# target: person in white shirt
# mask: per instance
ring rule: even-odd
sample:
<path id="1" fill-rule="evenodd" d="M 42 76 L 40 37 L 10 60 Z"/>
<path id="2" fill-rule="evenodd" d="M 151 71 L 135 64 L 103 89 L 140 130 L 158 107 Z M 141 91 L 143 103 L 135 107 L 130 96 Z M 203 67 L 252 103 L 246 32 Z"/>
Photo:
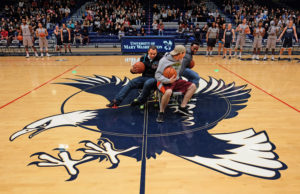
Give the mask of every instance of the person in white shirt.
<path id="1" fill-rule="evenodd" d="M 66 8 L 64 9 L 65 17 L 68 17 L 71 11 L 70 10 L 66 5 Z"/>

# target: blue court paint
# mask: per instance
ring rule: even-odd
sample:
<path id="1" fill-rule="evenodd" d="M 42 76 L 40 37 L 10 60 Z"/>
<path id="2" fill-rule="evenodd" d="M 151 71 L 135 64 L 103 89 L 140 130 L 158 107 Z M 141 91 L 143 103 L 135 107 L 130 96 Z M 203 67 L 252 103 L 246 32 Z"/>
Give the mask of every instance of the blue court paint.
<path id="1" fill-rule="evenodd" d="M 187 106 L 193 116 L 184 116 L 178 113 L 178 106 L 168 106 L 165 112 L 165 123 L 157 123 L 158 108 L 153 101 L 148 102 L 143 111 L 138 107 L 133 107 L 129 105 L 139 94 L 138 89 L 132 89 L 118 109 L 106 108 L 90 110 L 79 110 L 71 112 L 65 109 L 65 105 L 72 102 L 74 96 L 80 95 L 82 100 L 87 93 L 101 96 L 110 102 L 116 95 L 130 80 L 126 78 L 122 80 L 116 76 L 108 77 L 97 75 L 93 76 L 77 76 L 81 78 L 56 84 L 78 88 L 80 90 L 68 97 L 61 105 L 61 113 L 43 118 L 33 122 L 11 136 L 11 142 L 21 135 L 28 134 L 31 139 L 36 135 L 47 135 L 47 133 L 39 133 L 44 131 L 59 127 L 66 126 L 80 127 L 84 130 L 94 131 L 95 137 L 99 141 L 82 140 L 78 150 L 84 153 L 80 160 L 73 160 L 70 152 L 66 150 L 56 149 L 59 153 L 55 156 L 42 152 L 35 153 L 31 156 L 43 156 L 42 158 L 52 158 L 48 161 L 36 161 L 29 164 L 41 167 L 54 167 L 58 162 L 62 163 L 70 177 L 68 181 L 76 179 L 79 174 L 78 165 L 94 160 L 101 162 L 107 159 L 111 164 L 110 169 L 117 168 L 121 161 L 119 155 L 130 157 L 141 163 L 140 194 L 145 194 L 147 162 L 149 158 L 156 159 L 165 151 L 197 165 L 211 169 L 226 175 L 235 177 L 244 174 L 265 179 L 280 179 L 280 171 L 288 168 L 274 152 L 275 147 L 270 141 L 266 131 L 256 132 L 253 128 L 236 130 L 230 133 L 210 133 L 209 131 L 225 119 L 232 119 L 240 114 L 239 111 L 245 108 L 250 97 L 250 89 L 245 89 L 246 85 L 236 86 L 234 82 L 227 84 L 222 80 L 217 80 L 211 77 L 208 82 L 201 77 L 199 85 L 199 92 L 194 95 Z M 250 158 L 245 158 L 245 154 Z M 47 162 L 47 166 L 42 163 Z"/>

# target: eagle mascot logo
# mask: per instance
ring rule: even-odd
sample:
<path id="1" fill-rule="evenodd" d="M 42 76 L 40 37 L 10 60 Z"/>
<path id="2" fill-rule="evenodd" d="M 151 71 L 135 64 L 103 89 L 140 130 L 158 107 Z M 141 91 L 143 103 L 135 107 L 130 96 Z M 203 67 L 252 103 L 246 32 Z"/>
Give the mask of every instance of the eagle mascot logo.
<path id="1" fill-rule="evenodd" d="M 147 159 L 158 157 L 163 152 L 167 152 L 194 163 L 211 169 L 229 176 L 238 176 L 245 174 L 265 179 L 277 179 L 281 176 L 279 171 L 288 168 L 285 164 L 278 160 L 278 155 L 274 152 L 275 147 L 270 141 L 266 131 L 257 132 L 251 128 L 230 133 L 213 134 L 208 132 L 224 119 L 230 119 L 237 116 L 239 110 L 245 108 L 249 97 L 250 89 L 245 89 L 247 85 L 235 86 L 234 82 L 229 84 L 211 77 L 207 81 L 201 78 L 196 93 L 188 104 L 189 111 L 193 115 L 189 117 L 177 114 L 178 106 L 170 105 L 166 110 L 165 123 L 159 123 L 155 121 L 158 111 L 156 100 L 148 100 L 144 110 L 129 105 L 140 93 L 137 89 L 132 90 L 118 109 L 107 108 L 94 110 L 80 110 L 72 112 L 65 112 L 64 107 L 75 96 L 89 93 L 102 96 L 111 101 L 120 89 L 131 81 L 127 78 L 121 79 L 115 76 L 109 77 L 96 75 L 92 76 L 78 76 L 78 79 L 67 79 L 73 81 L 57 83 L 81 89 L 66 99 L 61 106 L 61 113 L 38 120 L 28 125 L 10 136 L 10 141 L 14 141 L 18 137 L 28 133 L 30 138 L 47 130 L 65 126 L 80 127 L 84 130 L 89 130 L 96 133 L 98 141 L 82 140 L 82 147 L 77 150 L 84 152 L 82 158 L 74 160 L 68 150 L 61 148 L 56 148 L 59 156 L 54 156 L 44 152 L 35 153 L 31 156 L 37 156 L 39 160 L 29 163 L 40 167 L 64 167 L 70 176 L 68 181 L 76 179 L 79 173 L 78 165 L 95 160 L 101 162 L 105 159 L 111 163 L 110 169 L 117 168 L 120 162 L 119 155 L 130 157 L 142 162 L 142 169 L 146 168 Z"/>

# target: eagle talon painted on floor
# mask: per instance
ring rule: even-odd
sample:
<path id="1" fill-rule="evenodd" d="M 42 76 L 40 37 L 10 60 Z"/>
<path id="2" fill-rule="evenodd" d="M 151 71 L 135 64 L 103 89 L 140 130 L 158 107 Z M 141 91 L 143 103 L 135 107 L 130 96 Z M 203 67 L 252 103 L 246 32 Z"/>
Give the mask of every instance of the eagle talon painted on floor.
<path id="1" fill-rule="evenodd" d="M 143 155 L 148 159 L 155 158 L 163 152 L 167 152 L 187 160 L 206 167 L 229 176 L 238 176 L 245 174 L 266 179 L 279 179 L 280 171 L 288 167 L 278 159 L 278 155 L 274 153 L 275 147 L 270 141 L 266 131 L 257 132 L 252 128 L 230 133 L 212 134 L 208 132 L 224 119 L 229 119 L 238 115 L 238 111 L 246 107 L 246 103 L 250 97 L 250 89 L 245 89 L 247 85 L 236 86 L 234 82 L 226 85 L 222 79 L 218 80 L 210 76 L 209 81 L 200 78 L 199 87 L 188 105 L 191 113 L 191 117 L 182 116 L 177 113 L 177 107 L 170 107 L 166 109 L 165 122 L 160 124 L 155 121 L 158 111 L 155 102 L 148 102 L 143 111 L 129 105 L 138 96 L 138 90 L 132 90 L 118 109 L 81 110 L 70 112 L 65 112 L 65 105 L 77 95 L 88 93 L 103 96 L 110 102 L 119 90 L 131 80 L 127 78 L 121 79 L 115 76 L 109 77 L 95 75 L 93 76 L 81 76 L 77 79 L 69 79 L 75 82 L 56 83 L 77 88 L 81 90 L 73 94 L 62 103 L 61 114 L 50 116 L 31 123 L 10 137 L 11 142 L 24 134 L 30 134 L 30 138 L 46 130 L 66 126 L 80 127 L 84 129 L 101 133 L 101 137 L 97 143 L 86 140 L 82 141 L 86 147 L 78 149 L 85 154 L 80 160 L 72 160 L 70 152 L 61 149 L 57 158 L 46 153 L 42 152 L 34 154 L 41 160 L 30 163 L 40 167 L 64 166 L 71 177 L 69 181 L 77 178 L 79 171 L 76 166 L 96 159 L 102 160 L 108 159 L 112 165 L 110 168 L 117 168 L 120 162 L 118 155 L 134 158 L 138 161 L 143 160 Z M 144 143 L 148 148 L 143 147 Z"/>

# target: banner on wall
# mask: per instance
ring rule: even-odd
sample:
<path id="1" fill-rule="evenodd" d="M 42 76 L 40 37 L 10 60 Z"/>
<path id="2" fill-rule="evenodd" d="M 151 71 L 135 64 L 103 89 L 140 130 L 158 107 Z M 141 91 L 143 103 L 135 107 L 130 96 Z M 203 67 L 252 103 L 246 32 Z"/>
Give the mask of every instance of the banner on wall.
<path id="1" fill-rule="evenodd" d="M 153 45 L 157 46 L 158 52 L 169 52 L 174 49 L 175 46 L 174 37 L 166 36 L 125 36 L 127 37 L 122 37 L 121 44 L 121 49 L 122 53 L 140 53 L 140 52 L 144 53 L 148 51 L 149 46 Z"/>

